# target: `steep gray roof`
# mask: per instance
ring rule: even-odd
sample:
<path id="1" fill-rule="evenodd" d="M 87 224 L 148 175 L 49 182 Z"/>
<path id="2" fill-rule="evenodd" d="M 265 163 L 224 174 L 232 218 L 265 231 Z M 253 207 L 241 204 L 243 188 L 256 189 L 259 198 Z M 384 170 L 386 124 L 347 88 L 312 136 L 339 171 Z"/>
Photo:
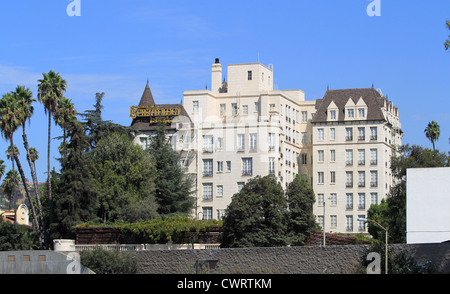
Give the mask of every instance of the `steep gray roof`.
<path id="1" fill-rule="evenodd" d="M 327 109 L 331 102 L 333 101 L 338 108 L 338 114 L 337 121 L 344 121 L 345 115 L 345 105 L 351 98 L 355 104 L 356 104 L 361 97 L 367 106 L 367 120 L 383 120 L 385 119 L 381 110 L 385 102 L 390 105 L 390 102 L 376 90 L 373 88 L 361 88 L 357 89 L 349 89 L 327 90 L 323 98 L 316 100 L 316 113 L 312 121 L 313 123 L 326 122 L 327 120 Z"/>

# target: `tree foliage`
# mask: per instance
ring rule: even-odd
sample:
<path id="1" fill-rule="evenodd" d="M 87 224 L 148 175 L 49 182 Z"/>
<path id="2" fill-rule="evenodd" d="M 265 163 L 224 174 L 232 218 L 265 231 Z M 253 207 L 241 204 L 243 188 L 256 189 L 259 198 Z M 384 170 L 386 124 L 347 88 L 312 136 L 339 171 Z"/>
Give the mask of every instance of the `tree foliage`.
<path id="1" fill-rule="evenodd" d="M 261 247 L 284 246 L 288 244 L 286 218 L 287 220 L 287 202 L 284 196 L 284 192 L 281 186 L 273 175 L 263 177 L 257 176 L 246 183 L 239 193 L 234 194 L 225 214 L 221 247 Z"/>
<path id="2" fill-rule="evenodd" d="M 291 245 L 304 245 L 308 237 L 316 228 L 316 223 L 313 211 L 313 205 L 315 201 L 315 197 L 313 189 L 309 185 L 307 177 L 302 175 L 297 175 L 294 179 L 288 186 L 286 191 L 286 195 L 288 203 L 289 212 L 288 213 L 288 233 Z"/>
<path id="3" fill-rule="evenodd" d="M 127 136 L 114 133 L 100 140 L 97 145 L 90 154 L 90 159 L 92 163 L 92 169 L 90 172 L 93 187 L 96 192 L 99 206 L 97 216 L 105 222 L 108 221 L 113 222 L 119 219 L 128 222 L 140 221 L 157 217 L 157 205 L 154 194 L 155 189 L 155 185 L 154 181 L 156 172 L 153 159 L 149 153 L 144 151 L 141 147 L 133 143 Z"/>
<path id="4" fill-rule="evenodd" d="M 159 205 L 158 213 L 166 215 L 167 214 L 180 213 L 189 214 L 192 210 L 195 199 L 192 196 L 191 186 L 192 188 L 192 181 L 186 177 L 182 169 L 178 164 L 179 160 L 179 156 L 172 148 L 168 139 L 167 139 L 165 130 L 161 127 L 156 130 L 156 135 L 152 137 L 148 150 L 155 160 L 156 173 L 155 184 L 156 199 Z"/>

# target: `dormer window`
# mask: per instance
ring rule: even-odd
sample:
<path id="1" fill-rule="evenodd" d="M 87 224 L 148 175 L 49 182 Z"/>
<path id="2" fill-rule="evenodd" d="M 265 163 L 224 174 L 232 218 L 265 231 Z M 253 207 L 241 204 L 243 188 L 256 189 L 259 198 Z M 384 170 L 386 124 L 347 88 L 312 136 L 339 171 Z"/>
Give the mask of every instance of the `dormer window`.
<path id="1" fill-rule="evenodd" d="M 365 109 L 363 108 L 359 108 L 358 111 L 358 115 L 360 118 L 364 118 L 365 116 Z"/>
<path id="2" fill-rule="evenodd" d="M 347 109 L 347 117 L 350 118 L 354 118 L 354 109 Z"/>
<path id="3" fill-rule="evenodd" d="M 336 118 L 336 110 L 330 110 L 330 118 L 331 120 L 335 120 Z"/>

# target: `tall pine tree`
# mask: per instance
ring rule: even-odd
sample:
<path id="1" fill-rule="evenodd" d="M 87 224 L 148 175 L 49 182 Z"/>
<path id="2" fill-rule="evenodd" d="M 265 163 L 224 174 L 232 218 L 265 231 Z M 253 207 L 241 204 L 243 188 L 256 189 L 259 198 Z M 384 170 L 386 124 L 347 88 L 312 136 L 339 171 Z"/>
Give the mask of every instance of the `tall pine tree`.
<path id="1" fill-rule="evenodd" d="M 194 204 L 195 199 L 192 196 L 192 181 L 185 176 L 181 168 L 178 164 L 179 159 L 179 155 L 173 150 L 169 141 L 167 138 L 165 129 L 163 127 L 159 127 L 156 131 L 156 135 L 152 137 L 148 150 L 151 153 L 155 160 L 156 171 L 156 177 L 155 181 L 156 187 L 156 199 L 159 205 L 158 213 L 163 215 L 172 214 L 190 214 Z"/>

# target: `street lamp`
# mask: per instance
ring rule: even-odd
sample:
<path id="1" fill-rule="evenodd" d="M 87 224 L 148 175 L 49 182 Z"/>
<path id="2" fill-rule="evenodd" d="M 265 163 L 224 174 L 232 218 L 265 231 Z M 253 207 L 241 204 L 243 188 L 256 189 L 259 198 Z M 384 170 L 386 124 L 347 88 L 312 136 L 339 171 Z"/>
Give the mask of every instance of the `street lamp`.
<path id="1" fill-rule="evenodd" d="M 365 222 L 370 221 L 374 223 L 384 230 L 385 232 L 385 239 L 386 237 L 385 246 L 385 274 L 388 274 L 388 232 L 387 228 L 384 227 L 375 221 L 371 219 L 363 218 L 358 218 L 358 221 L 363 221 Z"/>

